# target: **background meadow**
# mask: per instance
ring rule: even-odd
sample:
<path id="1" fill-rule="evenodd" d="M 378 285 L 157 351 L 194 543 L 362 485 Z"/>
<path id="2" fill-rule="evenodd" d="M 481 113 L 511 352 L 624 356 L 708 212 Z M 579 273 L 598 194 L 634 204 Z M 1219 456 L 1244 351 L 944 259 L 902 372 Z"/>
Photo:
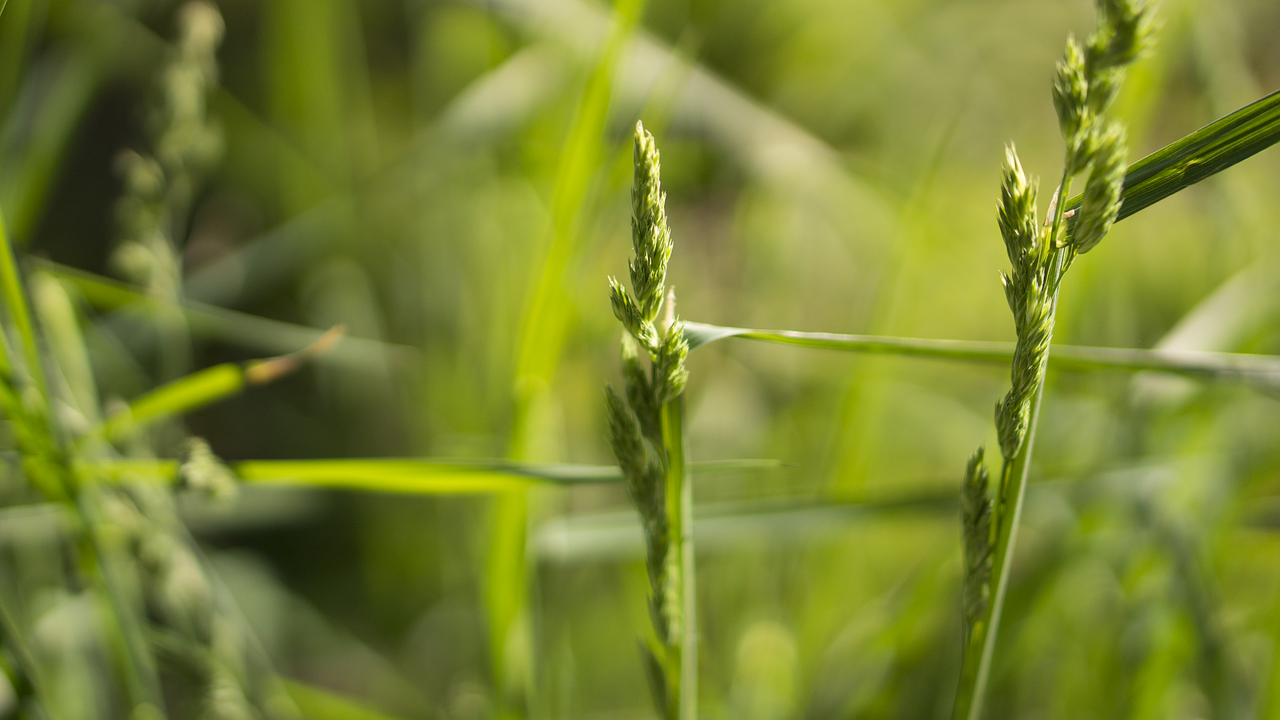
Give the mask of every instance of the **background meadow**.
<path id="1" fill-rule="evenodd" d="M 173 224 L 179 260 L 171 295 L 121 295 L 94 275 L 136 284 L 122 253 L 138 191 L 122 153 L 152 147 L 170 74 L 180 5 L 158 0 L 10 0 L 0 19 L 0 208 L 23 269 L 57 277 L 72 295 L 98 396 L 107 407 L 199 368 L 294 352 L 341 323 L 347 338 L 294 373 L 172 420 L 147 436 L 148 453 L 175 458 L 190 433 L 227 461 L 388 457 L 611 465 L 601 387 L 618 381 L 619 327 L 609 308 L 607 275 L 622 276 L 630 253 L 631 130 L 639 117 L 657 138 L 674 244 L 669 277 L 685 319 L 733 326 L 968 340 L 1014 339 L 996 271 L 1008 265 L 994 220 L 1004 143 L 1013 141 L 1048 202 L 1062 153 L 1049 84 L 1067 34 L 1087 35 L 1095 12 L 1087 0 L 563 0 L 217 0 L 225 29 L 207 99 L 210 159 Z M 690 354 L 687 399 L 694 460 L 771 459 L 696 477 L 701 715 L 748 720 L 949 717 L 961 655 L 959 490 L 965 460 L 978 444 L 996 447 L 991 408 L 1008 386 L 1008 367 L 799 349 L 729 339 Z M 465 484 L 431 485 L 402 492 L 245 482 L 233 502 L 176 497 L 186 527 L 275 672 L 296 682 L 308 718 L 340 700 L 306 695 L 311 686 L 398 718 L 653 718 L 637 641 L 649 631 L 640 525 L 619 483 Z M 1051 370 L 988 707 L 989 718 L 1280 718 L 1280 381 L 1200 381 L 1147 372 Z M 1272 149 L 1121 223 L 1065 280 L 1054 340 L 1068 345 L 1280 353 L 1280 154 Z M 1130 70 L 1113 115 L 1127 123 L 1133 160 L 1280 87 L 1280 6 L 1272 0 L 1161 0 L 1156 50 Z M 32 569 L 52 556 L 22 524 L 0 524 L 5 566 L 34 627 L 50 609 L 74 646 L 75 603 L 29 599 L 55 583 Z M 68 692 L 86 691 L 68 664 L 50 664 Z"/>

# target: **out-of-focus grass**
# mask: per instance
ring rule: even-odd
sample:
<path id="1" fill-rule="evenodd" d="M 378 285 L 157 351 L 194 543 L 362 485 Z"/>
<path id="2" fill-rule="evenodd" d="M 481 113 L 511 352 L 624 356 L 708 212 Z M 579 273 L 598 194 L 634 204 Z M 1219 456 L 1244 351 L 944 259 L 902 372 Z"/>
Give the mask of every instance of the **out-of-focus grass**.
<path id="1" fill-rule="evenodd" d="M 994 269 L 1005 266 L 992 212 L 1003 142 L 1015 138 L 1028 167 L 1052 168 L 1060 149 L 1047 84 L 1065 32 L 1088 30 L 1090 2 L 650 0 L 606 73 L 600 67 L 615 7 L 591 0 L 402 1 L 223 0 L 222 86 L 210 103 L 225 132 L 226 160 L 197 200 L 184 253 L 194 357 L 201 368 L 296 349 L 339 322 L 351 337 L 321 364 L 190 415 L 185 423 L 231 461 L 381 457 L 512 458 L 591 465 L 608 462 L 599 388 L 614 375 L 617 337 L 603 280 L 628 258 L 627 137 L 638 113 L 656 113 L 675 248 L 671 270 L 683 317 L 728 326 L 985 341 L 1013 338 Z M 698 475 L 698 501 L 709 505 L 698 581 L 704 717 L 946 717 L 959 667 L 959 525 L 955 512 L 860 511 L 955 494 L 965 456 L 988 435 L 990 408 L 1008 379 L 1000 368 L 813 352 L 727 341 L 691 355 L 690 426 L 694 459 L 778 457 L 788 468 Z M 991 717 L 1240 717 L 1280 706 L 1275 518 L 1280 416 L 1272 394 L 1156 374 L 1052 373 L 987 711 Z M 635 640 L 646 626 L 643 568 L 631 551 L 622 489 L 606 483 L 536 491 L 527 546 L 506 563 L 513 610 L 486 600 L 486 559 L 495 540 L 519 548 L 525 515 L 503 523 L 517 535 L 501 541 L 490 530 L 490 498 L 314 492 L 308 501 L 247 487 L 235 518 L 206 518 L 197 526 L 215 566 L 254 565 L 223 575 L 281 674 L 355 697 L 398 717 L 488 718 L 497 706 L 495 628 L 525 604 L 531 717 L 648 717 L 649 700 Z M 13 0 L 0 18 L 0 200 L 17 244 L 37 256 L 103 276 L 115 236 L 113 155 L 143 141 L 150 88 L 172 26 L 172 4 Z M 1280 156 L 1270 150 L 1121 223 L 1068 279 L 1055 339 L 1069 345 L 1275 354 L 1280 347 L 1274 252 Z M 1138 158 L 1280 86 L 1280 12 L 1265 0 L 1163 0 L 1159 46 L 1131 75 L 1119 104 Z M 103 398 L 133 399 L 156 384 L 156 331 L 120 301 L 82 287 L 94 378 Z M 524 338 L 538 297 L 555 297 L 550 351 Z M 25 565 L 19 583 L 50 571 Z"/>

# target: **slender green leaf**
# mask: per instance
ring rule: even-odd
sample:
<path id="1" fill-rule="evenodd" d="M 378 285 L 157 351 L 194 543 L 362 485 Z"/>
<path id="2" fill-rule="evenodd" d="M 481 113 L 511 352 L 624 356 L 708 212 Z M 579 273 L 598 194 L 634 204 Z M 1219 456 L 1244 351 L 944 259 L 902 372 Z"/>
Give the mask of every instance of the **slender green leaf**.
<path id="1" fill-rule="evenodd" d="M 70 140 L 83 119 L 113 59 L 106 46 L 114 45 L 115 37 L 105 38 L 101 48 L 75 52 L 57 62 L 47 61 L 42 73 L 28 73 L 6 128 L 4 148 L 6 163 L 0 170 L 0 201 L 11 213 L 15 243 L 25 245 L 46 207 L 46 202 L 63 166 L 63 156 L 72 144 Z"/>
<path id="2" fill-rule="evenodd" d="M 128 411 L 115 414 L 104 423 L 103 430 L 108 439 L 118 439 L 139 428 L 169 417 L 180 415 L 239 392 L 245 382 L 245 371 L 236 363 L 222 363 L 185 376 L 145 394 L 130 404 Z"/>
<path id="3" fill-rule="evenodd" d="M 621 482 L 621 474 L 615 465 L 548 464 L 521 463 L 496 459 L 435 460 L 398 458 L 374 458 L 370 459 L 276 460 L 244 461 L 231 465 L 243 482 L 254 484 L 293 485 L 347 490 L 435 495 L 482 493 L 525 488 L 534 483 L 549 483 L 567 485 Z M 84 462 L 83 472 L 112 482 L 129 478 L 170 482 L 177 476 L 178 462 L 173 460 L 114 459 Z M 768 459 L 737 459 L 692 464 L 693 474 L 708 474 L 748 470 L 764 470 L 785 467 L 781 461 Z"/>
<path id="4" fill-rule="evenodd" d="M 223 399 L 239 392 L 248 384 L 262 384 L 270 382 L 296 369 L 304 362 L 328 351 L 341 336 L 342 329 L 336 326 L 311 345 L 291 354 L 244 364 L 224 363 L 198 371 L 177 379 L 145 394 L 130 403 L 128 410 L 114 415 L 103 424 L 102 432 L 108 439 L 117 440 L 141 428 L 164 419 L 187 413 Z"/>
<path id="5" fill-rule="evenodd" d="M 1139 371 L 1154 370 L 1210 379 L 1233 380 L 1270 387 L 1280 384 L 1280 357 L 1267 355 L 1055 345 L 1049 359 L 1050 365 L 1058 369 Z M 796 346 L 864 353 L 896 355 L 1005 365 L 1012 360 L 1015 344 L 1007 342 L 954 340 L 853 335 L 725 327 L 686 321 L 685 330 L 691 350 L 724 338 L 735 337 Z"/>
<path id="6" fill-rule="evenodd" d="M 0 294 L 11 318 L 18 331 L 27 365 L 27 370 L 47 404 L 48 395 L 33 323 L 24 288 L 17 266 L 15 257 L 5 225 L 3 215 L 0 215 Z"/>
<path id="7" fill-rule="evenodd" d="M 1125 177 L 1122 204 L 1117 219 L 1121 220 L 1246 159 L 1280 141 L 1280 91 L 1276 91 L 1190 134 L 1130 165 Z M 1081 196 L 1077 195 L 1068 203 L 1067 212 L 1070 218 L 1081 205 Z"/>

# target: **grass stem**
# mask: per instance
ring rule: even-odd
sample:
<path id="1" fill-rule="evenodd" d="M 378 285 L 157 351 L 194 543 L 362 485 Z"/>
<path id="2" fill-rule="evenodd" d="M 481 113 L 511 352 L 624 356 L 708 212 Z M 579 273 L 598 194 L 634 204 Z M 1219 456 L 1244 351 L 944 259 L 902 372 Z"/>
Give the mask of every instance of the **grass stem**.
<path id="1" fill-rule="evenodd" d="M 1049 355 L 1046 355 L 1038 371 L 1036 389 L 1031 401 L 1026 438 L 1012 461 L 1006 461 L 1002 467 L 997 499 L 1004 507 L 997 506 L 998 523 L 994 543 L 992 573 L 995 583 L 984 616 L 974 627 L 965 650 L 954 715 L 954 720 L 976 720 L 980 718 L 1005 597 L 1007 590 L 1020 517 L 1026 490 L 1041 404 Z M 1058 284 L 1064 271 L 1069 249 L 1053 251 L 1049 273 L 1054 291 L 1051 297 L 1048 319 L 1048 333 L 1051 340 L 1058 299 Z M 1055 215 L 1057 223 L 1061 223 L 1061 203 Z"/>
<path id="2" fill-rule="evenodd" d="M 662 434 L 668 461 L 665 478 L 667 509 L 670 526 L 668 557 L 677 558 L 679 582 L 675 584 L 679 596 L 670 600 L 682 607 L 681 633 L 673 642 L 671 660 L 668 667 L 670 695 L 669 716 L 681 720 L 697 720 L 697 662 L 696 575 L 693 527 L 693 495 L 684 419 L 685 409 L 684 395 L 680 395 L 664 404 L 662 411 Z"/>

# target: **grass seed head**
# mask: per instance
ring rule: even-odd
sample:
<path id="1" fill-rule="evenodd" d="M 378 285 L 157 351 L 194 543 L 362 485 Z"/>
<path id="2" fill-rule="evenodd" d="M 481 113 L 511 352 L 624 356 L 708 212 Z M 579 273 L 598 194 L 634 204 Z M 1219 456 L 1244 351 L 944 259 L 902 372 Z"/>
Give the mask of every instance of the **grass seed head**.
<path id="1" fill-rule="evenodd" d="M 635 129 L 634 165 L 634 186 L 632 192 L 632 226 L 635 257 L 630 263 L 630 276 L 637 303 L 645 319 L 651 322 L 655 320 L 663 300 L 667 267 L 672 249 L 672 242 L 665 212 L 665 194 L 661 191 L 660 174 L 660 158 L 653 136 L 644 129 L 642 123 L 638 122 Z"/>
<path id="2" fill-rule="evenodd" d="M 1090 89 L 1086 74 L 1084 51 L 1074 37 L 1069 36 L 1063 58 L 1057 63 L 1053 86 L 1053 100 L 1059 121 L 1061 133 L 1068 147 L 1068 157 L 1079 163 L 1084 154 L 1083 147 L 1089 135 L 1090 117 L 1088 101 Z M 1073 174 L 1080 171 L 1082 167 L 1074 167 L 1067 172 Z"/>
<path id="3" fill-rule="evenodd" d="M 1095 34 L 1090 38 L 1088 51 L 1090 67 L 1097 71 L 1123 67 L 1133 62 L 1150 47 L 1154 29 L 1152 3 L 1147 0 L 1098 0 L 1099 23 Z"/>
<path id="4" fill-rule="evenodd" d="M 992 560 L 992 526 L 993 504 L 988 492 L 988 475 L 984 462 L 984 450 L 980 447 L 971 457 L 967 465 L 962 496 L 963 528 L 965 569 L 964 588 L 964 609 L 966 628 L 973 628 L 985 611 L 989 597 Z"/>
<path id="5" fill-rule="evenodd" d="M 1126 141 L 1124 129 L 1115 123 L 1109 124 L 1099 139 L 1097 152 L 1085 190 L 1079 216 L 1071 239 L 1077 252 L 1082 254 L 1089 251 L 1099 243 L 1114 223 L 1120 209 L 1126 163 Z"/>
<path id="6" fill-rule="evenodd" d="M 1024 171 L 1014 147 L 1006 146 L 1006 157 L 1002 181 L 1001 194 L 998 210 L 998 222 L 1009 259 L 1014 268 L 1015 275 L 1026 267 L 1038 250 L 1039 231 L 1036 210 L 1036 188 Z"/>

